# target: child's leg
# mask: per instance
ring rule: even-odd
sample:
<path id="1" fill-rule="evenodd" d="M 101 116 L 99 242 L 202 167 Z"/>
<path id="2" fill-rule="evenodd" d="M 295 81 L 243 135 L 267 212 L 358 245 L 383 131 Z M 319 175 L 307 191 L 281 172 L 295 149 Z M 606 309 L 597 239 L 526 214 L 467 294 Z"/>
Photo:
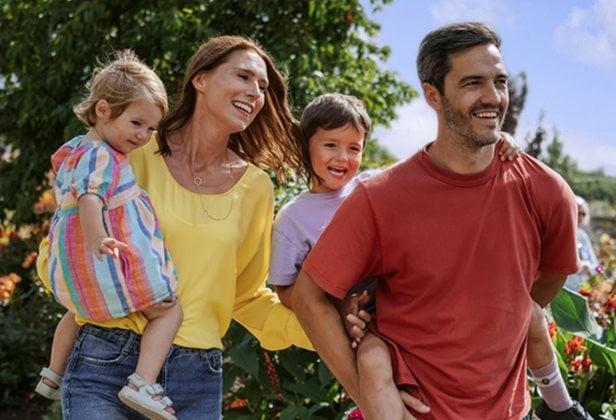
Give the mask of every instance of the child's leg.
<path id="1" fill-rule="evenodd" d="M 61 319 L 58 324 L 55 331 L 51 351 L 51 355 L 49 368 L 58 375 L 63 376 L 71 353 L 75 342 L 76 335 L 80 327 L 76 324 L 73 313 L 67 312 Z M 54 389 L 60 386 L 48 378 L 44 377 L 43 382 Z"/>
<path id="2" fill-rule="evenodd" d="M 136 368 L 136 372 L 147 384 L 152 384 L 157 382 L 157 378 L 168 354 L 183 318 L 183 314 L 178 301 L 171 302 L 163 302 L 141 311 L 149 321 L 144 331 L 141 341 L 139 357 Z"/>
<path id="3" fill-rule="evenodd" d="M 393 379 L 393 373 L 390 353 L 386 343 L 374 334 L 368 333 L 362 340 L 359 345 L 356 356 L 359 379 L 361 409 L 366 419 L 371 420 L 384 419 L 399 420 L 405 418 L 406 410 Z"/>
<path id="4" fill-rule="evenodd" d="M 553 410 L 559 412 L 564 411 L 571 407 L 573 403 L 569 395 L 564 382 L 560 374 L 555 356 L 553 351 L 546 320 L 541 307 L 534 302 L 531 312 L 531 319 L 528 332 L 527 357 L 528 365 L 532 375 L 538 385 L 539 391 L 546 404 Z"/>
<path id="5" fill-rule="evenodd" d="M 41 378 L 35 388 L 35 392 L 51 400 L 59 400 L 61 397 L 60 389 L 63 381 L 63 376 L 67 366 L 68 360 L 72 352 L 74 345 L 75 339 L 79 326 L 75 323 L 74 316 L 71 312 L 67 312 L 61 319 L 56 328 L 52 344 L 50 366 L 41 370 L 40 374 Z"/>
<path id="6" fill-rule="evenodd" d="M 118 396 L 123 403 L 149 418 L 164 418 L 175 419 L 174 411 L 170 406 L 171 401 L 167 397 L 163 397 L 162 388 L 155 389 L 161 385 L 150 386 L 157 383 L 157 378 L 169 352 L 183 318 L 183 313 L 178 301 L 171 302 L 161 302 L 142 311 L 148 322 L 141 339 L 140 350 L 135 373 L 139 376 L 135 378 L 129 377 L 129 383 L 119 392 Z M 168 414 L 162 414 L 162 409 Z"/>

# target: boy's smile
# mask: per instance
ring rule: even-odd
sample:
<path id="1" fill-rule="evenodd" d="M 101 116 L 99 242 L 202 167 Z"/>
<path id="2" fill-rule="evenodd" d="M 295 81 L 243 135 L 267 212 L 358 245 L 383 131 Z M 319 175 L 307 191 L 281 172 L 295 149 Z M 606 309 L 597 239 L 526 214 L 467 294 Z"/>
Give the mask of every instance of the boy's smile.
<path id="1" fill-rule="evenodd" d="M 309 149 L 311 165 L 319 179 L 311 179 L 311 192 L 327 192 L 341 189 L 355 176 L 361 162 L 365 133 L 351 125 L 347 125 L 333 129 L 325 129 L 319 128 L 309 140 Z"/>

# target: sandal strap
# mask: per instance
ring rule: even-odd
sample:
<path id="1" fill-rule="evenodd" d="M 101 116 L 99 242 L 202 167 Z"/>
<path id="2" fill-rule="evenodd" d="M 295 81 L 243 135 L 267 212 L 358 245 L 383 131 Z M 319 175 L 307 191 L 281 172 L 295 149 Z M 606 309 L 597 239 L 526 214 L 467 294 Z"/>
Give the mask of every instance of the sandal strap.
<path id="1" fill-rule="evenodd" d="M 164 390 L 162 386 L 158 383 L 155 383 L 150 386 L 152 391 L 153 392 L 149 395 L 156 396 L 160 396 L 164 395 Z M 147 391 L 150 392 L 150 390 Z"/>
<path id="2" fill-rule="evenodd" d="M 56 373 L 50 369 L 46 367 L 43 367 L 40 372 L 40 376 L 44 378 L 46 378 L 58 385 L 61 385 L 63 381 L 63 376 L 61 376 Z"/>
<path id="3" fill-rule="evenodd" d="M 128 381 L 133 385 L 138 388 L 140 393 L 142 389 L 151 397 L 159 396 L 161 398 L 155 401 L 159 402 L 165 407 L 171 407 L 173 404 L 172 400 L 168 397 L 164 395 L 164 390 L 162 386 L 158 383 L 151 384 L 147 384 L 140 375 L 135 372 L 128 377 Z"/>
<path id="4" fill-rule="evenodd" d="M 130 383 L 139 389 L 143 387 L 148 385 L 143 379 L 140 375 L 135 372 L 134 372 L 127 378 Z"/>

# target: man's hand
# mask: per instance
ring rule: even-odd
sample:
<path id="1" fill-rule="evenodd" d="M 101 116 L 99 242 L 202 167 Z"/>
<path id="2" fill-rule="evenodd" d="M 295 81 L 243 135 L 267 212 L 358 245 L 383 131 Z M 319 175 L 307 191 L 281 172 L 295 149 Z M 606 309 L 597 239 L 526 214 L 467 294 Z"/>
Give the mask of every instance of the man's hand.
<path id="1" fill-rule="evenodd" d="M 368 291 L 364 290 L 360 295 L 353 294 L 344 298 L 343 300 L 336 301 L 336 306 L 344 322 L 347 333 L 352 340 L 351 345 L 353 349 L 357 348 L 358 344 L 365 335 L 365 329 L 372 318 L 370 314 L 361 308 L 365 307 L 370 302 L 371 297 Z"/>

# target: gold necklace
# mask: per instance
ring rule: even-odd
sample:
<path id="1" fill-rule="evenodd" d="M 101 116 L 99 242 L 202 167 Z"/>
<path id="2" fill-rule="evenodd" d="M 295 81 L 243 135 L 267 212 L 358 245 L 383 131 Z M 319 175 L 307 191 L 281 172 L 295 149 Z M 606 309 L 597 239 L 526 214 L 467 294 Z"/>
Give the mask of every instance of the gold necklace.
<path id="1" fill-rule="evenodd" d="M 212 215 L 206 207 L 204 203 L 203 195 L 200 191 L 203 184 L 203 178 L 195 175 L 192 164 L 189 164 L 189 168 L 193 179 L 193 183 L 199 192 L 198 191 L 199 200 L 201 207 L 201 212 L 202 216 L 207 217 L 215 221 L 222 221 L 228 218 L 231 213 L 233 206 L 233 197 L 231 197 L 229 207 L 226 213 L 223 217 L 219 217 Z M 229 151 L 227 147 L 226 151 L 226 155 L 227 165 L 229 169 L 229 178 L 232 179 L 234 174 L 232 165 L 231 165 L 229 157 Z M 210 186 L 215 188 L 223 184 L 226 180 L 223 179 L 223 181 L 216 185 Z"/>

